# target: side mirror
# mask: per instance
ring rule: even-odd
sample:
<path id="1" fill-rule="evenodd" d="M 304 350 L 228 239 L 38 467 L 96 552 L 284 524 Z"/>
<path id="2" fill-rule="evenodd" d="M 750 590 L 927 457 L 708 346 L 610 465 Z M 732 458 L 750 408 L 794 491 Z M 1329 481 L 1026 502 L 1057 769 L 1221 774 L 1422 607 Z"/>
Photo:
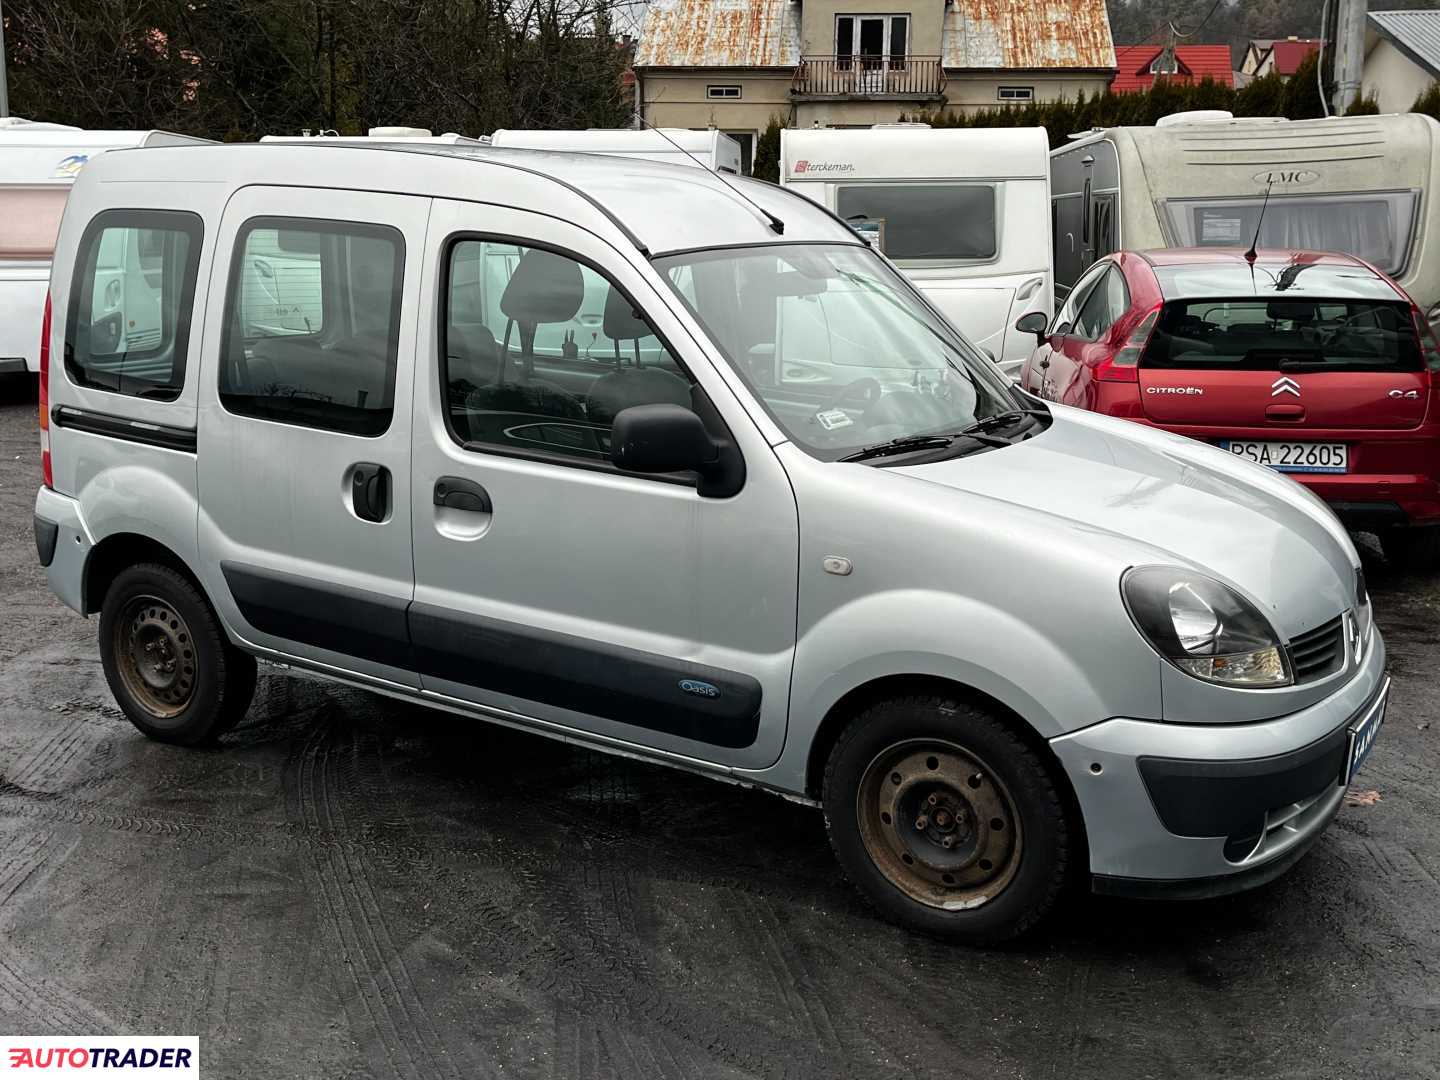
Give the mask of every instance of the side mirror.
<path id="1" fill-rule="evenodd" d="M 614 418 L 610 446 L 610 459 L 618 468 L 638 473 L 662 473 L 686 471 L 705 472 L 720 461 L 721 446 L 707 431 L 701 418 L 690 409 L 674 404 L 645 404 L 622 409 Z"/>
<path id="2" fill-rule="evenodd" d="M 1048 320 L 1043 312 L 1034 311 L 1021 316 L 1015 324 L 1015 329 L 1020 332 L 1034 334 L 1038 343 L 1045 341 Z"/>

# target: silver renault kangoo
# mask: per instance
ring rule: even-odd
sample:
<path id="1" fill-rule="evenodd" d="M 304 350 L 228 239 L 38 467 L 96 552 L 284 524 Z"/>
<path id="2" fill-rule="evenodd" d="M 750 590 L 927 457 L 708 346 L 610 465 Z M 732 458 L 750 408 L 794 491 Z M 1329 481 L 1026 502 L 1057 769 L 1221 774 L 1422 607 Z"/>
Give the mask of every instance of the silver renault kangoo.
<path id="1" fill-rule="evenodd" d="M 880 912 L 911 927 L 969 942 L 998 942 L 1034 926 L 1075 878 L 1104 893 L 1199 897 L 1255 886 L 1294 864 L 1333 817 L 1383 718 L 1389 683 L 1355 549 L 1329 510 L 1288 479 L 1194 441 L 1031 399 L 999 376 L 890 264 L 821 206 L 761 182 L 639 160 L 478 147 L 282 144 L 113 151 L 84 170 L 69 197 L 55 260 L 40 417 L 45 480 L 34 509 L 38 551 L 56 595 L 97 622 L 104 669 L 119 705 L 145 735 L 183 745 L 215 740 L 243 717 L 255 686 L 257 660 L 466 715 L 771 790 L 822 808 L 841 867 Z"/>

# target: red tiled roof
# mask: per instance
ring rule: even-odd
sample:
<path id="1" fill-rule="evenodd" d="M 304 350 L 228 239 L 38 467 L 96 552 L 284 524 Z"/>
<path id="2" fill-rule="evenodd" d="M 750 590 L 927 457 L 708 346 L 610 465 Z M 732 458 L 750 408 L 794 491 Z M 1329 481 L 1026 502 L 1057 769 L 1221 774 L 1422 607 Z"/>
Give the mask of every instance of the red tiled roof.
<path id="1" fill-rule="evenodd" d="M 1276 40 L 1272 46 L 1274 69 L 1280 74 L 1286 76 L 1293 75 L 1303 60 L 1318 49 L 1319 41 L 1314 39 L 1308 40 Z"/>
<path id="2" fill-rule="evenodd" d="M 1199 82 L 1207 75 L 1223 86 L 1233 86 L 1233 72 L 1229 45 L 1181 45 L 1175 49 L 1179 70 L 1177 75 L 1166 77 L 1181 82 Z M 1117 74 L 1110 87 L 1115 93 L 1149 89 L 1156 77 L 1148 71 L 1151 64 L 1162 50 L 1160 45 L 1143 45 L 1116 46 Z"/>

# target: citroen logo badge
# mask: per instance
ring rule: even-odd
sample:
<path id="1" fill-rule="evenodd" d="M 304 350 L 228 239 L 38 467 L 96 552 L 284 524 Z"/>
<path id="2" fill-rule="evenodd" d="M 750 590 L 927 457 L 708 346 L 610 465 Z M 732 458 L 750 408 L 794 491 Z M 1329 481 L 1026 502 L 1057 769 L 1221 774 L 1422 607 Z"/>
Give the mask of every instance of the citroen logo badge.
<path id="1" fill-rule="evenodd" d="M 1288 393 L 1300 397 L 1300 387 L 1297 381 L 1287 376 L 1282 376 L 1271 384 L 1271 396 L 1276 397 Z"/>

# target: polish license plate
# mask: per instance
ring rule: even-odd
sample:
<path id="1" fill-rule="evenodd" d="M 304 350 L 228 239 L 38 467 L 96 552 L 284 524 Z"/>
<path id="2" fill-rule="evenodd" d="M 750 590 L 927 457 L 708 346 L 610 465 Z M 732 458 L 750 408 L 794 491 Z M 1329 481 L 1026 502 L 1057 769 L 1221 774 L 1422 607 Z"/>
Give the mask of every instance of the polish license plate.
<path id="1" fill-rule="evenodd" d="M 1348 469 L 1348 446 L 1340 443 L 1221 440 L 1218 445 L 1232 454 L 1283 472 L 1314 473 L 1345 473 Z"/>
<path id="2" fill-rule="evenodd" d="M 1347 785 L 1351 782 L 1369 756 L 1384 720 L 1388 697 L 1388 683 L 1370 710 L 1350 731 L 1348 761 L 1346 780 Z"/>

